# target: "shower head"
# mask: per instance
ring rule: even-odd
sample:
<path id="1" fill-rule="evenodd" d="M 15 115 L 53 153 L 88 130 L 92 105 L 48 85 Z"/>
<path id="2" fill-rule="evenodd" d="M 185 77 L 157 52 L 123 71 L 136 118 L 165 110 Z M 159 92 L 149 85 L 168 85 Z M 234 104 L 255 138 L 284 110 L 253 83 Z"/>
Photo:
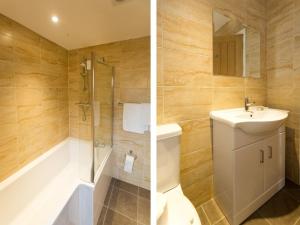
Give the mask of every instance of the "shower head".
<path id="1" fill-rule="evenodd" d="M 91 60 L 85 60 L 85 61 L 80 63 L 80 66 L 84 68 L 85 71 L 90 70 L 91 70 Z"/>

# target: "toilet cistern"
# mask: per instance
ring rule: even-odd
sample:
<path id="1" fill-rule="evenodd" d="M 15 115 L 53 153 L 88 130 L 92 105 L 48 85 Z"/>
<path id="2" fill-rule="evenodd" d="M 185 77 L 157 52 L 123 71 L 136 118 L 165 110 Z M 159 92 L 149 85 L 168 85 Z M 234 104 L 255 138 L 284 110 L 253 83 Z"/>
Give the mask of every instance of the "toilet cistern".
<path id="1" fill-rule="evenodd" d="M 177 124 L 166 124 L 157 126 L 157 202 L 157 225 L 201 225 L 200 219 L 195 208 L 188 198 L 183 193 L 180 183 L 180 137 L 182 133 L 181 127 Z"/>

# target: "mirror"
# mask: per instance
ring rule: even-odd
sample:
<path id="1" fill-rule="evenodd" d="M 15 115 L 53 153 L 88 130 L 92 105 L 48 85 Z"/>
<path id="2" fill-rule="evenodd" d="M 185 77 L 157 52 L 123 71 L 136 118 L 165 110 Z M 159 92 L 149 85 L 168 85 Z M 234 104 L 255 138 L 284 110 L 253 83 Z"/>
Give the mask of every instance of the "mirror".
<path id="1" fill-rule="evenodd" d="M 249 26 L 242 23 L 233 15 L 223 12 L 220 10 L 214 10 L 213 13 L 213 74 L 216 75 L 233 76 L 252 77 L 259 78 L 261 73 L 261 55 L 260 32 Z"/>

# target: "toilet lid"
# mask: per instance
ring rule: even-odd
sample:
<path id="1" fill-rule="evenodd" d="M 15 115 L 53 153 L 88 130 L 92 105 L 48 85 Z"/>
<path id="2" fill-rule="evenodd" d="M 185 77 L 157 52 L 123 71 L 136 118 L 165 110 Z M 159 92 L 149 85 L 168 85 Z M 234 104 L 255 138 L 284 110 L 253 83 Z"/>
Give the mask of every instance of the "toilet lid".
<path id="1" fill-rule="evenodd" d="M 167 200 L 166 196 L 162 193 L 157 192 L 156 196 L 157 202 L 157 220 L 159 219 L 164 212 L 166 207 Z"/>
<path id="2" fill-rule="evenodd" d="M 166 216 L 165 222 L 163 222 L 163 225 L 201 225 L 201 223 L 199 217 L 195 208 L 189 200 L 190 199 L 186 198 L 182 192 L 180 185 L 179 187 L 169 191 L 164 194 L 166 196 L 167 200 L 167 204 L 166 209 L 164 213 Z"/>
<path id="3" fill-rule="evenodd" d="M 200 225 L 200 221 L 197 213 L 194 207 L 188 199 L 184 196 L 182 196 L 180 200 L 179 198 L 177 202 L 172 203 L 168 201 L 168 225 Z"/>

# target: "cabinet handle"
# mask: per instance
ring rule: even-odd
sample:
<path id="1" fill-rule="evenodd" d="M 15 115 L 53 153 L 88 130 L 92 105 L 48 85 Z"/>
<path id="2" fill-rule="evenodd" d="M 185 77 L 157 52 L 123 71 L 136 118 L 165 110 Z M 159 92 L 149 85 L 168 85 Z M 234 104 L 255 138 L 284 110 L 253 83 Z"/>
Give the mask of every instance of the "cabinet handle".
<path id="1" fill-rule="evenodd" d="M 269 152 L 269 159 L 272 159 L 273 154 L 272 153 L 272 146 L 268 146 Z"/>
<path id="2" fill-rule="evenodd" d="M 262 150 L 260 150 L 260 157 L 261 155 L 260 159 L 260 163 L 264 163 L 264 151 Z"/>

